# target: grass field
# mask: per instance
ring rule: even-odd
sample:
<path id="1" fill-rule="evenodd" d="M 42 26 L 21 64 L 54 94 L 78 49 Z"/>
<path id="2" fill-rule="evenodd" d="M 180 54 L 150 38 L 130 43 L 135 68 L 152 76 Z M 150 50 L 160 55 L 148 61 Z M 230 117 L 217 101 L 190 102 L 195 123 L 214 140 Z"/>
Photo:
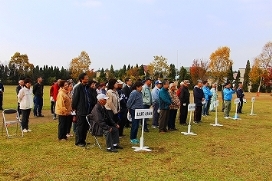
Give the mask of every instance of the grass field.
<path id="1" fill-rule="evenodd" d="M 49 87 L 45 87 L 44 106 L 45 118 L 34 118 L 32 113 L 30 117 L 30 128 L 32 132 L 26 133 L 24 137 L 19 136 L 8 139 L 4 136 L 0 136 L 0 180 L 104 180 L 216 180 L 272 180 L 272 150 L 271 135 L 272 120 L 271 116 L 272 106 L 272 97 L 268 94 L 262 94 L 256 98 L 255 109 L 256 116 L 249 116 L 251 103 L 244 104 L 244 114 L 240 114 L 241 120 L 227 120 L 223 119 L 222 112 L 219 112 L 219 122 L 225 126 L 221 127 L 214 127 L 209 124 L 214 122 L 214 113 L 203 119 L 203 123 L 199 125 L 192 125 L 192 131 L 198 134 L 197 136 L 184 136 L 179 131 L 186 131 L 187 127 L 181 126 L 177 124 L 178 131 L 172 132 L 165 134 L 159 134 L 157 129 L 150 128 L 150 132 L 145 134 L 145 145 L 147 145 L 153 150 L 150 152 L 134 152 L 129 141 L 129 129 L 125 129 L 126 136 L 121 139 L 121 144 L 125 148 L 117 153 L 109 153 L 101 150 L 97 147 L 86 149 L 74 146 L 74 137 L 65 142 L 59 142 L 57 138 L 57 121 L 52 120 L 49 108 Z M 6 86 L 4 96 L 4 108 L 16 108 L 16 103 L 15 86 Z M 247 93 L 246 96 L 248 100 L 257 94 Z M 105 140 L 99 137 L 100 142 L 105 149 Z M 231 115 L 234 115 L 234 107 L 233 105 Z M 93 138 L 89 140 L 93 143 Z"/>

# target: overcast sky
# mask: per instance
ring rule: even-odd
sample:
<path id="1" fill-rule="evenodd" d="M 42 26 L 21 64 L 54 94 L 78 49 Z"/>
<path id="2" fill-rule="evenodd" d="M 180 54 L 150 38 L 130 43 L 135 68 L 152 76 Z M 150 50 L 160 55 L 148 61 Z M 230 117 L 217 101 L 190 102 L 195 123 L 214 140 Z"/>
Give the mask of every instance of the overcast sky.
<path id="1" fill-rule="evenodd" d="M 153 55 L 161 55 L 167 58 L 168 62 L 180 66 L 191 66 L 193 59 L 201 59 L 208 60 L 211 53 L 221 46 L 228 46 L 231 50 L 231 58 L 234 62 L 234 70 L 245 66 L 247 60 L 253 61 L 254 57 L 261 53 L 263 47 L 268 41 L 272 41 L 272 0 L 0 0 L 0 62 L 8 62 L 13 54 L 17 51 L 23 54 L 27 54 L 31 63 L 35 65 L 48 65 L 68 67 L 71 59 L 78 56 L 82 50 L 86 51 L 91 59 L 91 67 L 96 70 L 102 67 L 109 68 L 111 63 L 117 70 L 125 64 L 149 64 L 153 59 Z"/>

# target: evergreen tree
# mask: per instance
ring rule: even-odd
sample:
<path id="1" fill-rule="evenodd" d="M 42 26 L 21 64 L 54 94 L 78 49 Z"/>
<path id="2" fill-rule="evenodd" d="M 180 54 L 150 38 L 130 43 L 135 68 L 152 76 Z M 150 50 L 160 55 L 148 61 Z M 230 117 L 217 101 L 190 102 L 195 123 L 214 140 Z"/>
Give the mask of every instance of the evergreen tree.
<path id="1" fill-rule="evenodd" d="M 112 64 L 111 63 L 110 70 L 108 75 L 108 79 L 116 78 L 115 77 L 115 72 Z"/>
<path id="2" fill-rule="evenodd" d="M 144 65 L 141 65 L 138 70 L 138 75 L 142 77 L 146 76 L 145 75 L 144 69 Z"/>
<path id="3" fill-rule="evenodd" d="M 228 71 L 227 76 L 227 82 L 233 83 L 232 82 L 234 79 L 233 74 L 232 65 L 231 65 Z"/>
<path id="4" fill-rule="evenodd" d="M 237 89 L 238 86 L 239 81 L 240 83 L 240 71 L 238 69 L 237 75 L 235 81 L 235 85 Z"/>
<path id="5" fill-rule="evenodd" d="M 106 74 L 104 70 L 104 68 L 102 68 L 100 72 L 99 81 L 102 82 L 106 82 L 107 78 Z"/>
<path id="6" fill-rule="evenodd" d="M 250 70 L 251 70 L 250 66 L 250 62 L 248 59 L 246 66 L 245 73 L 244 74 L 243 89 L 245 92 L 248 92 L 248 86 L 250 82 L 249 77 Z"/>
<path id="7" fill-rule="evenodd" d="M 175 65 L 174 64 L 170 64 L 169 68 L 169 72 L 168 77 L 170 80 L 174 81 L 176 77 L 176 72 Z"/>

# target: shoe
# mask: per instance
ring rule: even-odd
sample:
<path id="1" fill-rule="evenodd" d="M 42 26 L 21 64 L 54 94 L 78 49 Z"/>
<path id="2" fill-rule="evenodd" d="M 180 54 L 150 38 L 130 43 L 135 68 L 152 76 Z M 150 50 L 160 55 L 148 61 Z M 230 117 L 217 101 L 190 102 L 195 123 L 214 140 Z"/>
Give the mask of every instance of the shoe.
<path id="1" fill-rule="evenodd" d="M 144 129 L 144 132 L 149 132 L 149 129 Z"/>
<path id="2" fill-rule="evenodd" d="M 193 122 L 194 124 L 198 124 L 198 122 L 194 121 Z"/>
<path id="3" fill-rule="evenodd" d="M 37 117 L 44 117 L 44 115 L 40 114 L 42 115 L 38 115 Z"/>
<path id="4" fill-rule="evenodd" d="M 177 128 L 173 128 L 172 131 L 177 131 L 178 129 Z"/>
<path id="5" fill-rule="evenodd" d="M 76 146 L 81 147 L 85 147 L 87 145 L 83 144 L 76 144 Z"/>
<path id="6" fill-rule="evenodd" d="M 59 141 L 67 141 L 67 139 L 59 139 Z"/>
<path id="7" fill-rule="evenodd" d="M 27 132 L 31 132 L 33 130 L 28 129 Z"/>
<path id="8" fill-rule="evenodd" d="M 27 129 L 23 129 L 24 134 L 25 133 L 29 131 Z"/>
<path id="9" fill-rule="evenodd" d="M 229 119 L 229 117 L 224 117 L 224 119 Z"/>
<path id="10" fill-rule="evenodd" d="M 138 144 L 139 142 L 139 140 L 135 139 L 133 139 L 129 141 L 133 144 Z"/>
<path id="11" fill-rule="evenodd" d="M 66 137 L 70 137 L 70 134 L 66 134 Z"/>
<path id="12" fill-rule="evenodd" d="M 157 127 L 158 129 L 158 126 L 152 125 L 152 128 L 156 129 Z"/>
<path id="13" fill-rule="evenodd" d="M 113 149 L 106 149 L 107 152 L 117 153 L 118 151 L 119 150 Z"/>
<path id="14" fill-rule="evenodd" d="M 122 149 L 124 148 L 119 145 L 117 145 L 112 147 L 115 149 Z"/>
<path id="15" fill-rule="evenodd" d="M 53 116 L 53 120 L 56 120 L 58 118 L 54 117 Z"/>

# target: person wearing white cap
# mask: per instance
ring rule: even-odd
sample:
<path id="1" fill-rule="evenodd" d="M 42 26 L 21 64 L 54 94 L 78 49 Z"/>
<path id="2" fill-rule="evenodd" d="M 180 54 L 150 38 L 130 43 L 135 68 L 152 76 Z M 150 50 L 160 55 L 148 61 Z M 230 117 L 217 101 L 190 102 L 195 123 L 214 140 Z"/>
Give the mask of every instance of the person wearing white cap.
<path id="1" fill-rule="evenodd" d="M 119 145 L 119 130 L 118 132 L 119 125 L 112 120 L 109 115 L 107 109 L 106 111 L 105 105 L 107 101 L 110 98 L 103 94 L 98 94 L 97 97 L 97 103 L 94 107 L 92 111 L 90 116 L 90 120 L 93 121 L 93 130 L 92 134 L 97 135 L 99 135 L 99 132 L 102 131 L 106 138 L 106 143 L 107 147 L 106 151 L 111 152 L 118 152 L 117 149 L 122 149 L 124 148 Z M 99 124 L 96 127 L 95 124 Z"/>
<path id="2" fill-rule="evenodd" d="M 159 115 L 158 111 L 159 107 L 159 90 L 160 90 L 162 86 L 162 82 L 160 80 L 156 80 L 155 83 L 155 87 L 153 88 L 151 93 L 152 97 L 153 114 L 152 126 L 153 128 L 157 128 L 159 125 L 158 121 L 159 119 Z"/>

